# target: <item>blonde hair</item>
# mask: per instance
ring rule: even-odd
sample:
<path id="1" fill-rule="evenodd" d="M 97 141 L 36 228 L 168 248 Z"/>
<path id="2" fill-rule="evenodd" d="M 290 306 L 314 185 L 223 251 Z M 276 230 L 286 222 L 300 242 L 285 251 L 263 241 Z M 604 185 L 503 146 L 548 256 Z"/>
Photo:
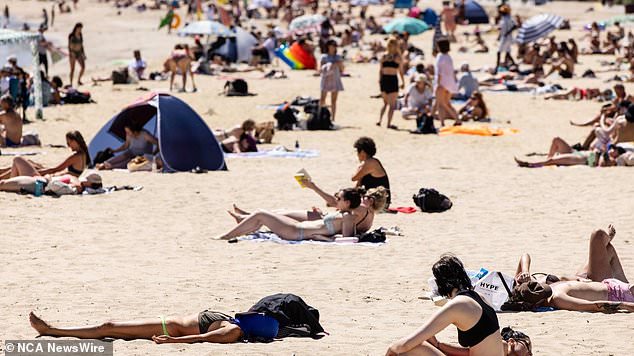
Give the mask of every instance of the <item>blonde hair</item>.
<path id="1" fill-rule="evenodd" d="M 378 186 L 380 187 L 369 189 L 364 195 L 364 197 L 374 199 L 371 207 L 374 211 L 382 210 L 385 206 L 387 199 L 388 194 L 388 190 L 382 186 Z"/>
<path id="2" fill-rule="evenodd" d="M 397 39 L 393 37 L 392 37 L 388 39 L 386 47 L 387 51 L 387 54 L 392 55 L 400 55 L 400 47 L 399 43 Z"/>

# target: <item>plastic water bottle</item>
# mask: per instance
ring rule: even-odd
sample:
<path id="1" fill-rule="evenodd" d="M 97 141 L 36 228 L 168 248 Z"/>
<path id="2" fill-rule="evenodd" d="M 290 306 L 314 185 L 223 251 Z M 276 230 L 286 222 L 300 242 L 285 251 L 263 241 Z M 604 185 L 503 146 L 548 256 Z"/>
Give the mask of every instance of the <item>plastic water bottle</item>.
<path id="1" fill-rule="evenodd" d="M 38 197 L 42 196 L 44 187 L 44 182 L 40 180 L 38 180 L 35 182 L 34 195 L 36 197 Z"/>

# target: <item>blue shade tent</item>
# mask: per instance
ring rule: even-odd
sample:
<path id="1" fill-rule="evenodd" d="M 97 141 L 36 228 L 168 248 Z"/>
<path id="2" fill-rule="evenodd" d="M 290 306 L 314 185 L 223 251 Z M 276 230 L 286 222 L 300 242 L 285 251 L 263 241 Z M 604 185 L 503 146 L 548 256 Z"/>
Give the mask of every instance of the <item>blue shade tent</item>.
<path id="1" fill-rule="evenodd" d="M 125 142 L 125 132 L 124 127 L 131 123 L 141 125 L 158 139 L 161 158 L 166 172 L 183 171 L 189 171 L 197 167 L 207 170 L 220 170 L 225 169 L 225 165 L 223 152 L 212 131 L 195 111 L 183 101 L 168 94 L 150 93 L 150 94 L 134 102 L 108 121 L 92 140 L 89 145 L 89 154 L 93 160 L 98 152 L 110 147 L 117 148 Z"/>
<path id="2" fill-rule="evenodd" d="M 421 19 L 430 26 L 435 26 L 438 19 L 438 15 L 437 14 L 433 9 L 429 8 L 428 8 L 423 11 L 421 15 Z"/>
<path id="3" fill-rule="evenodd" d="M 489 24 L 489 18 L 484 8 L 480 4 L 475 1 L 471 0 L 467 0 L 465 3 L 465 18 L 469 24 Z"/>

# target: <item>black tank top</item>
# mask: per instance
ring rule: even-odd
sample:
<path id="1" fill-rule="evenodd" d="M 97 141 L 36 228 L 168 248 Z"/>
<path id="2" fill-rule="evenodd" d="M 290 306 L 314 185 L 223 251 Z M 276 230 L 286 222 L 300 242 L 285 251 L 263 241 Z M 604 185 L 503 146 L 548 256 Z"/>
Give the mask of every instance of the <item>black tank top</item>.
<path id="1" fill-rule="evenodd" d="M 499 331 L 499 325 L 497 317 L 494 309 L 482 300 L 482 299 L 478 293 L 472 290 L 468 290 L 457 293 L 457 295 L 467 296 L 477 302 L 482 307 L 482 313 L 480 318 L 476 324 L 470 329 L 466 331 L 462 331 L 458 328 L 458 336 L 459 344 L 464 347 L 471 347 L 478 344 L 490 335 Z"/>
<path id="2" fill-rule="evenodd" d="M 391 202 L 390 185 L 388 176 L 386 171 L 386 175 L 381 177 L 375 177 L 370 174 L 366 175 L 361 178 L 360 185 L 364 186 L 366 190 L 379 187 L 380 186 L 384 187 L 387 191 L 386 208 Z M 384 171 L 385 171 L 380 161 L 376 160 Z"/>

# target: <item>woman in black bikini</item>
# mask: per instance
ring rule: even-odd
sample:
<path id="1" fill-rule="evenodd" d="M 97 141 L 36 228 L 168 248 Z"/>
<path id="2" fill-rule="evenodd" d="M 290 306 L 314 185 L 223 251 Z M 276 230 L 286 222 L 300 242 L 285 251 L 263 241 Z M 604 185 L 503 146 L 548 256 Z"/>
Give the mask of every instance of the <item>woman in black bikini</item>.
<path id="1" fill-rule="evenodd" d="M 444 355 L 463 354 L 466 347 L 468 355 L 475 356 L 493 356 L 514 355 L 527 356 L 531 354 L 531 348 L 530 339 L 524 335 L 505 328 L 505 341 L 500 332 L 497 316 L 493 308 L 489 305 L 475 292 L 461 262 L 457 257 L 450 255 L 444 255 L 434 265 L 432 269 L 438 288 L 439 294 L 450 299 L 445 306 L 420 328 L 415 333 L 392 344 L 387 351 L 386 356 L 406 355 Z M 454 324 L 458 329 L 458 340 L 462 347 L 457 347 L 438 341 L 434 335 L 445 328 L 450 324 Z"/>
<path id="2" fill-rule="evenodd" d="M 61 175 L 68 174 L 79 177 L 85 169 L 89 166 L 91 162 L 87 146 L 83 137 L 79 131 L 71 131 L 66 134 L 66 141 L 67 145 L 74 153 L 57 166 L 52 168 L 45 168 L 41 165 L 25 159 L 21 157 L 15 157 L 11 167 L 0 169 L 0 179 L 5 179 L 20 176 L 32 176 Z"/>
<path id="3" fill-rule="evenodd" d="M 354 143 L 354 147 L 357 151 L 357 156 L 360 164 L 352 178 L 352 181 L 356 182 L 357 187 L 363 186 L 365 189 L 369 189 L 381 187 L 385 188 L 387 193 L 385 208 L 389 207 L 391 200 L 390 185 L 388 176 L 380 161 L 373 156 L 376 154 L 376 146 L 374 141 L 368 137 L 361 137 Z"/>
<path id="4" fill-rule="evenodd" d="M 392 123 L 393 114 L 396 107 L 397 100 L 399 89 L 398 75 L 402 78 L 400 88 L 404 88 L 404 81 L 402 66 L 402 60 L 398 40 L 394 38 L 390 38 L 387 43 L 387 53 L 381 58 L 380 67 L 380 75 L 379 82 L 382 96 L 384 103 L 380 113 L 380 118 L 376 125 L 381 126 L 382 119 L 385 112 L 388 107 L 388 120 L 387 127 L 393 129 L 398 129 Z"/>
<path id="5" fill-rule="evenodd" d="M 78 76 L 78 86 L 83 84 L 81 80 L 85 70 L 85 63 L 86 57 L 83 44 L 83 38 L 82 34 L 83 24 L 81 23 L 76 23 L 71 33 L 69 34 L 68 39 L 69 60 L 70 66 L 70 84 L 72 87 L 75 67 L 75 63 L 78 62 L 80 66 L 80 70 Z"/>

